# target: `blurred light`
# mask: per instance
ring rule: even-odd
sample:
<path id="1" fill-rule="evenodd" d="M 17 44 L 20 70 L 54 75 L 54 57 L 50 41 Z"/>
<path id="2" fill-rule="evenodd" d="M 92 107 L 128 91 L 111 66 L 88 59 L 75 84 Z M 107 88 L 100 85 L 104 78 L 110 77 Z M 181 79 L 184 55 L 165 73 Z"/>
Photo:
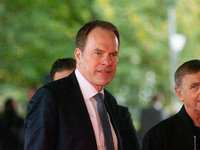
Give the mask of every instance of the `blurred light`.
<path id="1" fill-rule="evenodd" d="M 156 75 L 153 71 L 149 71 L 146 73 L 146 77 L 147 81 L 155 83 Z"/>
<path id="2" fill-rule="evenodd" d="M 130 59 L 131 59 L 131 63 L 137 65 L 135 64 L 140 64 L 141 63 L 141 59 L 139 55 L 135 54 L 136 55 L 132 55 Z"/>
<path id="3" fill-rule="evenodd" d="M 178 52 L 177 53 L 182 51 L 182 50 L 184 46 L 186 41 L 186 37 L 184 35 L 180 34 L 174 34 L 170 36 L 170 46 L 174 52 Z"/>
<path id="4" fill-rule="evenodd" d="M 117 100 L 118 103 L 120 104 L 124 104 L 125 102 L 126 101 L 124 96 L 120 93 L 117 93 L 119 94 L 115 94 L 117 95 L 115 96 Z"/>

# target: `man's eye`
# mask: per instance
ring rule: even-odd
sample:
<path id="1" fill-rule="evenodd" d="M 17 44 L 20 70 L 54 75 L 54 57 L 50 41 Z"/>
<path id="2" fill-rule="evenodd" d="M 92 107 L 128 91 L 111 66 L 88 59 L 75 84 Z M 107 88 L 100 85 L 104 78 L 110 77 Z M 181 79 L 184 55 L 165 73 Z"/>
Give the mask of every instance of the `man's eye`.
<path id="1" fill-rule="evenodd" d="M 100 52 L 96 52 L 97 55 L 100 55 Z"/>
<path id="2" fill-rule="evenodd" d="M 193 86 L 191 87 L 193 88 L 197 88 L 199 86 L 195 85 Z"/>
<path id="3" fill-rule="evenodd" d="M 113 56 L 113 57 L 118 55 L 114 53 L 110 55 Z"/>

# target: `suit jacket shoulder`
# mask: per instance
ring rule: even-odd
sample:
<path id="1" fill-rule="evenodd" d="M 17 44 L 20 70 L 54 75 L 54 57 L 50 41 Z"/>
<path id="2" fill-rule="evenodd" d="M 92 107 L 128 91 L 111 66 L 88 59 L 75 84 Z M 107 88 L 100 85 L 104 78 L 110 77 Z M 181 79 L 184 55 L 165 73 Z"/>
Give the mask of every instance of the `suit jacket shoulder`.
<path id="1" fill-rule="evenodd" d="M 25 150 L 33 149 L 42 150 L 46 149 L 50 150 L 59 149 L 78 149 L 97 150 L 97 146 L 93 129 L 87 109 L 81 92 L 76 78 L 74 73 L 73 73 L 67 77 L 48 84 L 40 88 L 35 94 L 31 100 L 29 106 L 27 115 L 25 121 L 25 129 L 26 127 L 25 136 Z M 79 141 L 79 144 L 76 142 Z"/>
<path id="2" fill-rule="evenodd" d="M 26 130 L 25 137 L 25 146 L 24 150 L 34 149 L 41 150 L 48 149 L 48 150 L 61 149 L 65 150 L 72 149 L 97 150 L 97 146 L 95 136 L 89 114 L 77 80 L 74 72 L 67 77 L 50 83 L 40 88 L 35 94 L 31 100 L 29 106 L 27 115 L 25 121 L 25 126 Z M 106 102 L 106 107 L 110 116 L 111 121 L 116 132 L 117 138 L 118 138 L 119 150 L 121 150 L 121 141 L 120 136 L 118 132 L 116 115 L 115 111 L 116 107 L 116 101 L 114 97 L 107 91 L 105 91 Z"/>

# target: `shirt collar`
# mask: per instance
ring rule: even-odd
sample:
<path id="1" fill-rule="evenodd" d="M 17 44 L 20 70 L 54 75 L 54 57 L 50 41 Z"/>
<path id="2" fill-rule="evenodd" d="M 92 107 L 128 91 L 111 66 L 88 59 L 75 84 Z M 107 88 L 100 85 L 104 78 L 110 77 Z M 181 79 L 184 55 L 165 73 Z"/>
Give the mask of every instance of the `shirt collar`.
<path id="1" fill-rule="evenodd" d="M 77 68 L 75 71 L 75 74 L 77 78 L 81 91 L 83 95 L 84 99 L 88 99 L 92 97 L 98 93 L 98 91 L 85 79 L 79 71 Z M 100 91 L 104 96 L 104 92 L 102 87 L 102 90 Z"/>

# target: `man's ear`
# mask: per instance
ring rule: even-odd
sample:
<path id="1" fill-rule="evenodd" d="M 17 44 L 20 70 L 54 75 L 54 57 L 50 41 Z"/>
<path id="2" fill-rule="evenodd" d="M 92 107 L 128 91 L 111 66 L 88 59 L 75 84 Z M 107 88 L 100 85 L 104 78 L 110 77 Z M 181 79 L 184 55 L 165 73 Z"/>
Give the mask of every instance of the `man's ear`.
<path id="1" fill-rule="evenodd" d="M 80 64 L 81 62 L 81 50 L 78 48 L 76 48 L 75 51 L 75 55 L 77 64 Z"/>
<path id="2" fill-rule="evenodd" d="M 177 86 L 175 86 L 175 91 L 177 95 L 180 100 L 180 101 L 184 101 L 183 94 L 183 90 L 182 90 Z"/>

